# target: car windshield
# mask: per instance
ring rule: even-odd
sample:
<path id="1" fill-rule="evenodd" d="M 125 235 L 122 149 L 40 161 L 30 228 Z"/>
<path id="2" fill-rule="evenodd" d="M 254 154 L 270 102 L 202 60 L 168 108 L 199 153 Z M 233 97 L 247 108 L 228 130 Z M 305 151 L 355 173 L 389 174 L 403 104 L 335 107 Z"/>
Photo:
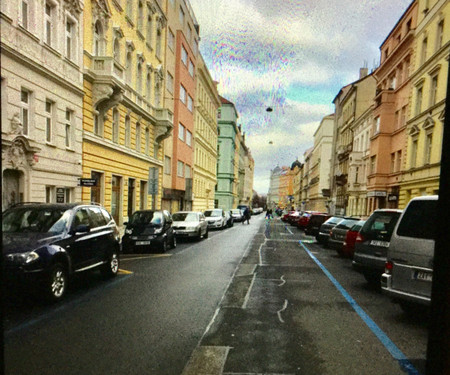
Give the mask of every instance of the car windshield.
<path id="1" fill-rule="evenodd" d="M 241 214 L 241 210 L 237 209 L 233 209 L 231 210 L 232 214 Z"/>
<path id="2" fill-rule="evenodd" d="M 42 233 L 47 233 L 58 234 L 63 232 L 67 226 L 71 211 L 60 208 L 42 208 L 38 207 L 28 208 L 17 208 L 4 213 L 2 223 L 2 229 L 3 233 L 23 233 L 27 232 Z"/>
<path id="3" fill-rule="evenodd" d="M 205 217 L 218 217 L 222 216 L 222 211 L 220 210 L 207 210 L 209 211 L 205 211 L 205 214 L 204 212 Z"/>
<path id="4" fill-rule="evenodd" d="M 342 217 L 332 217 L 326 221 L 325 224 L 336 224 L 342 220 Z"/>
<path id="5" fill-rule="evenodd" d="M 358 219 L 354 220 L 350 219 L 345 219 L 341 221 L 336 225 L 336 228 L 343 229 L 350 229 L 353 225 L 359 221 Z"/>
<path id="6" fill-rule="evenodd" d="M 130 225 L 153 225 L 157 226 L 162 224 L 162 220 L 163 216 L 161 212 L 145 211 L 136 211 L 132 216 L 130 220 Z"/>
<path id="7" fill-rule="evenodd" d="M 196 213 L 192 213 L 174 213 L 172 217 L 173 221 L 177 221 L 194 222 L 199 221 L 198 216 Z"/>
<path id="8" fill-rule="evenodd" d="M 365 236 L 370 238 L 375 237 L 382 235 L 385 240 L 390 240 L 393 230 L 401 214 L 400 212 L 391 211 L 393 212 L 385 211 L 387 212 L 380 211 L 382 212 L 374 212 L 369 218 L 366 222 L 361 231 Z"/>

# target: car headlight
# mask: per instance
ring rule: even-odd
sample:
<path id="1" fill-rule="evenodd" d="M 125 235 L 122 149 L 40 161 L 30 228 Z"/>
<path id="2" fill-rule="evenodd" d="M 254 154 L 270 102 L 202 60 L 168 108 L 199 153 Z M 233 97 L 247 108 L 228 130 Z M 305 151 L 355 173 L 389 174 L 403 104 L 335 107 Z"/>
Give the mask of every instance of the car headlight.
<path id="1" fill-rule="evenodd" d="M 162 233 L 162 228 L 158 228 L 154 230 L 155 235 L 156 234 L 158 234 Z"/>
<path id="2" fill-rule="evenodd" d="M 132 234 L 133 230 L 131 229 L 125 229 L 125 234 Z"/>
<path id="3" fill-rule="evenodd" d="M 36 252 L 32 251 L 31 252 L 21 253 L 16 253 L 7 255 L 7 259 L 15 263 L 26 264 L 28 264 L 38 259 L 40 257 L 39 256 Z"/>

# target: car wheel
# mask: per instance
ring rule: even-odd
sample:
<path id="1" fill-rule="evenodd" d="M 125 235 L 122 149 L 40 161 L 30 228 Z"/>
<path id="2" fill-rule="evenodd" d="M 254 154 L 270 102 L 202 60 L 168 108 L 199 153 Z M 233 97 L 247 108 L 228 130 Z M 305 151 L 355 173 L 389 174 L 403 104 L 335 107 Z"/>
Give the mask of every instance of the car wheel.
<path id="1" fill-rule="evenodd" d="M 202 237 L 201 232 L 201 228 L 199 228 L 198 231 L 196 238 L 197 241 L 201 239 Z"/>
<path id="2" fill-rule="evenodd" d="M 177 245 L 177 242 L 176 237 L 177 236 L 173 235 L 172 246 L 173 249 L 175 249 Z"/>
<path id="3" fill-rule="evenodd" d="M 209 233 L 208 228 L 206 228 L 205 234 L 203 236 L 204 239 L 207 239 L 209 235 L 208 231 Z"/>
<path id="4" fill-rule="evenodd" d="M 161 248 L 162 252 L 165 253 L 168 249 L 168 245 L 167 241 L 168 242 L 167 238 L 165 238 L 162 243 Z"/>
<path id="5" fill-rule="evenodd" d="M 363 274 L 366 280 L 370 286 L 378 288 L 381 286 L 381 275 L 379 274 L 367 272 L 364 272 Z"/>
<path id="6" fill-rule="evenodd" d="M 108 278 L 116 276 L 119 270 L 119 259 L 118 255 L 116 251 L 113 251 L 113 252 L 109 258 L 108 262 L 101 268 L 101 272 L 103 276 Z"/>
<path id="7" fill-rule="evenodd" d="M 60 263 L 55 263 L 51 268 L 48 275 L 46 282 L 44 286 L 45 290 L 44 290 L 46 298 L 51 302 L 55 302 L 61 300 L 64 295 L 66 291 L 68 282 L 67 271 L 65 267 Z"/>

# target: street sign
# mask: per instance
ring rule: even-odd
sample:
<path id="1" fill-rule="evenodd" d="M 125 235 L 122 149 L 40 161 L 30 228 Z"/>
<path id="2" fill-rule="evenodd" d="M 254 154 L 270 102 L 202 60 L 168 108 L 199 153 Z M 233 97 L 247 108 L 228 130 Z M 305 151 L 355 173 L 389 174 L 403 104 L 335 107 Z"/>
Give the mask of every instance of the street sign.
<path id="1" fill-rule="evenodd" d="M 87 178 L 79 178 L 78 180 L 78 184 L 79 186 L 90 187 L 97 186 L 97 179 Z"/>
<path id="2" fill-rule="evenodd" d="M 65 203 L 65 189 L 63 188 L 56 188 L 56 202 L 59 203 Z"/>
<path id="3" fill-rule="evenodd" d="M 158 185 L 159 175 L 159 168 L 155 167 L 150 167 L 149 169 L 148 188 L 148 194 L 152 195 L 156 195 L 158 194 L 158 190 L 159 184 Z"/>

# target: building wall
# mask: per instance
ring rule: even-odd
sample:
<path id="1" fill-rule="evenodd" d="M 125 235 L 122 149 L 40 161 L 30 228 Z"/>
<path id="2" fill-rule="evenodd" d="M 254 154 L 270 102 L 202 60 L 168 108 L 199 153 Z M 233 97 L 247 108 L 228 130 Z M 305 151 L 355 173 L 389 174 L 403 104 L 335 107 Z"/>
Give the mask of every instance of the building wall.
<path id="1" fill-rule="evenodd" d="M 41 1 L 29 1 L 28 24 L 21 17 L 21 9 L 19 0 L 1 2 L 1 56 L 2 64 L 1 79 L 2 127 L 2 210 L 19 201 L 54 202 L 73 202 L 81 200 L 81 188 L 77 186 L 81 174 L 82 112 L 82 75 L 83 1 L 60 1 L 51 8 L 51 33 L 47 35 L 43 23 L 45 8 Z M 66 35 L 67 23 L 71 28 L 71 32 Z M 70 36 L 72 41 L 68 46 L 66 36 Z"/>
<path id="2" fill-rule="evenodd" d="M 403 208 L 414 196 L 438 194 L 442 139 L 448 70 L 448 51 L 450 44 L 449 20 L 450 16 L 450 5 L 448 1 L 430 1 L 418 0 L 418 21 L 415 36 L 411 81 L 411 98 L 409 104 L 410 112 L 406 130 L 407 138 L 407 146 L 400 190 L 399 207 Z"/>
<path id="3" fill-rule="evenodd" d="M 195 140 L 194 173 L 193 188 L 194 194 L 193 209 L 199 211 L 214 208 L 214 194 L 217 181 L 217 147 L 218 137 L 217 110 L 220 106 L 220 100 L 217 92 L 216 83 L 213 81 L 201 55 L 199 55 L 197 67 L 197 81 L 195 123 Z"/>

